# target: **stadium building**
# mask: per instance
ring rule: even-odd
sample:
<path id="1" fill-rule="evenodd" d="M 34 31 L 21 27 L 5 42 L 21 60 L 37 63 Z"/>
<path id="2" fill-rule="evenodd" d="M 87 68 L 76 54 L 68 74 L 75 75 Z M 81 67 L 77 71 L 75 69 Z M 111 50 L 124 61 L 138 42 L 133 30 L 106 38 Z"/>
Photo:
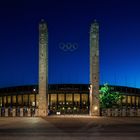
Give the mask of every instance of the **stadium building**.
<path id="1" fill-rule="evenodd" d="M 90 75 L 89 73 L 90 80 L 90 84 L 48 84 L 48 30 L 47 23 L 42 19 L 39 25 L 39 81 L 38 85 L 25 86 L 21 86 L 5 88 L 0 88 L 0 99 L 1 115 L 5 112 L 5 108 L 9 108 L 8 109 L 9 114 L 14 107 L 16 111 L 16 116 L 18 116 L 22 107 L 23 111 L 23 116 L 26 116 L 27 111 L 30 107 L 32 114 L 37 110 L 39 110 L 37 116 L 46 116 L 50 114 L 88 114 L 92 116 L 99 116 L 101 113 L 99 101 L 99 24 L 95 21 L 91 24 L 90 31 L 90 53 L 89 51 L 90 58 L 89 63 L 90 61 Z M 118 86 L 113 86 L 115 91 L 119 91 L 124 97 L 119 104 L 119 107 L 122 108 L 126 107 L 129 108 L 140 108 L 140 89 Z"/>
<path id="2" fill-rule="evenodd" d="M 52 84 L 48 86 L 48 104 L 49 114 L 58 114 L 56 113 L 65 114 L 89 114 L 90 112 L 89 89 L 90 85 L 84 84 Z M 0 106 L 5 108 L 9 108 L 9 112 L 11 107 L 12 108 L 16 108 L 16 109 L 20 108 L 24 108 L 24 115 L 26 115 L 26 110 L 27 108 L 38 109 L 38 95 L 39 97 L 38 89 L 38 85 L 33 85 L 29 86 L 21 86 L 5 88 L 1 88 L 0 91 Z M 124 97 L 119 104 L 120 109 L 121 108 L 140 108 L 140 89 L 120 86 L 111 86 L 114 87 L 114 91 L 116 91 L 120 92 L 123 96 Z M 17 113 L 18 115 L 18 111 L 17 109 Z"/>

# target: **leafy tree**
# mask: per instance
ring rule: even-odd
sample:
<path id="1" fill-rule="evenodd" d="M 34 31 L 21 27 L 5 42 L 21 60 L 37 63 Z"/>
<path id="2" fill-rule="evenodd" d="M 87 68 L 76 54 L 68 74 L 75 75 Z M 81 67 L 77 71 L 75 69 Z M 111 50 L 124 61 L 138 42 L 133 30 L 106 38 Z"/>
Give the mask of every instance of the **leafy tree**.
<path id="1" fill-rule="evenodd" d="M 122 96 L 119 92 L 112 91 L 115 89 L 112 87 L 108 86 L 108 84 L 104 84 L 104 85 L 105 86 L 101 87 L 99 96 L 100 102 L 101 109 L 102 108 L 110 108 L 118 106 L 118 104 L 123 97 Z"/>

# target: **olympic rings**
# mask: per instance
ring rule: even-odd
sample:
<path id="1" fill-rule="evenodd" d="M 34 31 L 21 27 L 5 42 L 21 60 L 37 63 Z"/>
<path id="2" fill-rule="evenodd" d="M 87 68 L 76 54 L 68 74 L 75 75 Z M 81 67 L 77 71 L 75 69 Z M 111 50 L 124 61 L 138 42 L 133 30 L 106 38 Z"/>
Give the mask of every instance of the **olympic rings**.
<path id="1" fill-rule="evenodd" d="M 70 42 L 66 43 L 61 42 L 60 44 L 59 42 L 59 48 L 64 51 L 66 52 L 70 51 L 71 52 L 76 51 L 74 50 L 78 49 L 78 44 L 76 43 L 68 43 Z"/>

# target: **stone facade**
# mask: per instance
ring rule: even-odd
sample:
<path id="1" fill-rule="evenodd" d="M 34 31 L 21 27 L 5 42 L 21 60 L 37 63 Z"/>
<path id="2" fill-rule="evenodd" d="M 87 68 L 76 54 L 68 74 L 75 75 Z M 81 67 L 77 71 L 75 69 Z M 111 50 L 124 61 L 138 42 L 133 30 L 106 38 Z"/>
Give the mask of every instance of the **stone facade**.
<path id="1" fill-rule="evenodd" d="M 90 115 L 93 116 L 98 116 L 100 115 L 99 98 L 99 26 L 97 22 L 95 20 L 93 24 L 91 24 L 90 31 L 90 96 L 89 94 L 90 102 Z"/>
<path id="2" fill-rule="evenodd" d="M 41 20 L 40 24 L 39 25 L 39 93 L 38 102 L 39 112 L 39 116 L 47 116 L 48 114 L 48 32 L 47 25 L 44 20 Z"/>

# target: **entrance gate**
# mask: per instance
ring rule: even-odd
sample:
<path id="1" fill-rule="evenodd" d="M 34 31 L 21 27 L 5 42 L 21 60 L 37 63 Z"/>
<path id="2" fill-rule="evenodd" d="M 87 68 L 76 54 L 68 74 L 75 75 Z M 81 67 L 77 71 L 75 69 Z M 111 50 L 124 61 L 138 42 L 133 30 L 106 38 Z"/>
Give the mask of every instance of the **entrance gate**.
<path id="1" fill-rule="evenodd" d="M 87 93 L 75 93 L 77 94 L 73 93 L 74 94 L 67 93 L 59 94 L 61 93 L 58 93 L 54 94 L 49 94 L 49 114 L 59 114 L 57 115 L 63 114 L 61 115 L 70 114 L 89 114 L 89 94 Z"/>

